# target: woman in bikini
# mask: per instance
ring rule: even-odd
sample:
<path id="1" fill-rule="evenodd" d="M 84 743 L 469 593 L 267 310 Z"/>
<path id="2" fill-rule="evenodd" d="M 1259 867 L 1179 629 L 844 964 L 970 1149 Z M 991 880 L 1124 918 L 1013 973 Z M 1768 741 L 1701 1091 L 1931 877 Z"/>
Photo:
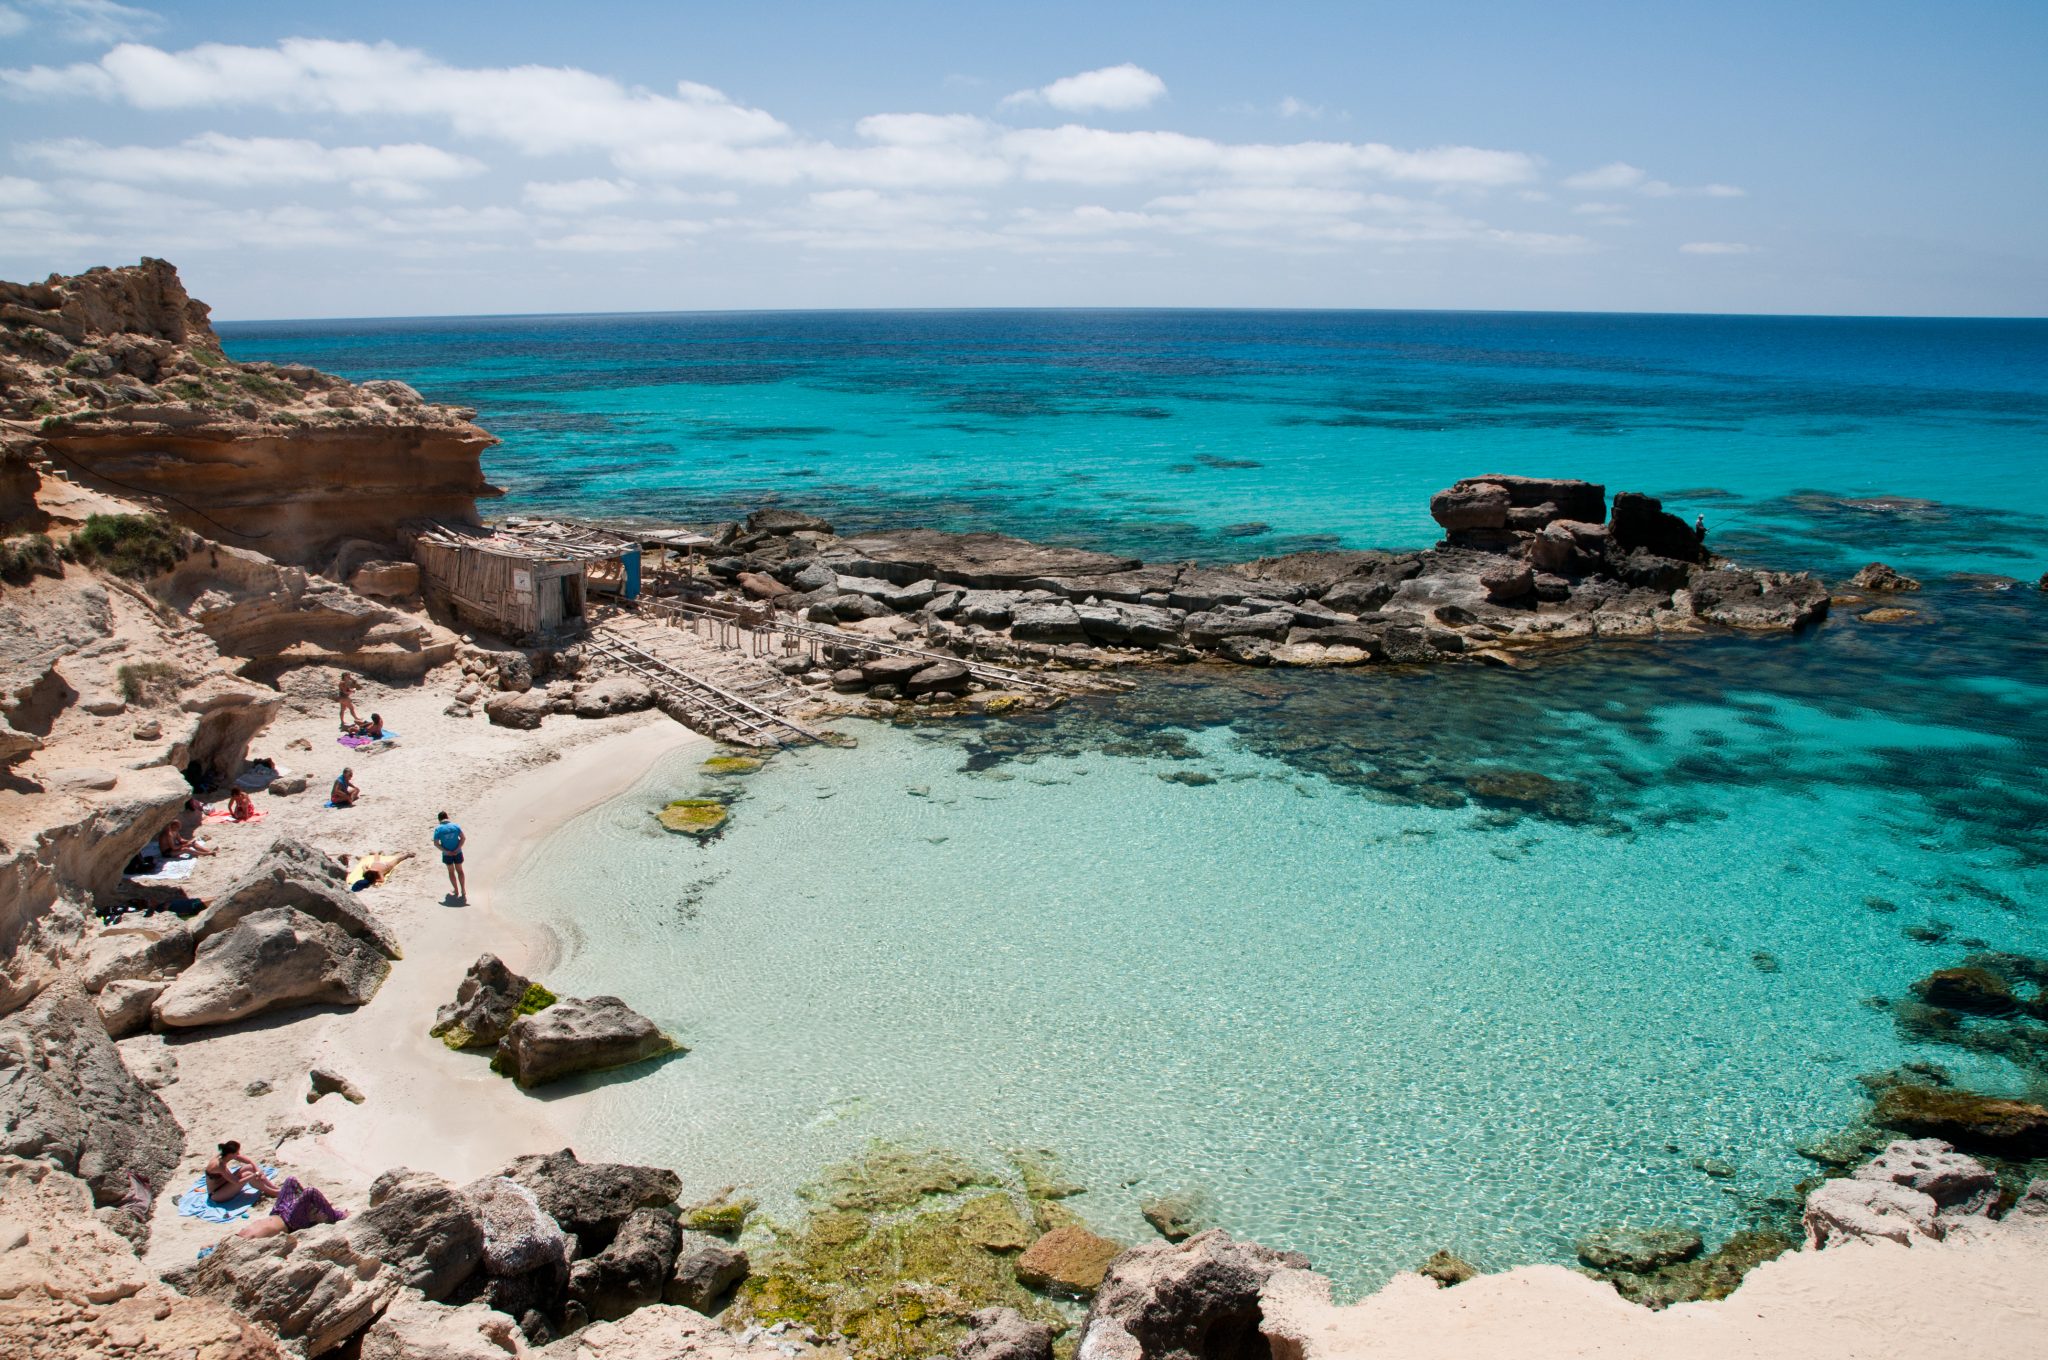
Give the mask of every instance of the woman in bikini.
<path id="1" fill-rule="evenodd" d="M 215 853 L 213 849 L 196 840 L 181 834 L 179 822 L 173 821 L 165 825 L 156 842 L 161 857 L 166 860 L 175 859 L 188 854 L 195 856 L 209 856 Z"/>
<path id="2" fill-rule="evenodd" d="M 238 787 L 231 792 L 228 802 L 228 810 L 231 820 L 238 822 L 245 822 L 254 818 L 256 810 L 248 792 Z"/>
<path id="3" fill-rule="evenodd" d="M 346 730 L 354 731 L 355 725 L 361 721 L 353 703 L 353 696 L 357 688 L 358 682 L 352 673 L 342 671 L 338 684 L 338 692 L 341 726 Z"/>
<path id="4" fill-rule="evenodd" d="M 241 1154 L 239 1143 L 231 1140 L 218 1145 L 218 1156 L 206 1164 L 204 1174 L 208 1200 L 217 1205 L 227 1204 L 253 1185 L 260 1197 L 274 1197 L 279 1189 L 264 1176 L 260 1167 L 251 1159 Z"/>

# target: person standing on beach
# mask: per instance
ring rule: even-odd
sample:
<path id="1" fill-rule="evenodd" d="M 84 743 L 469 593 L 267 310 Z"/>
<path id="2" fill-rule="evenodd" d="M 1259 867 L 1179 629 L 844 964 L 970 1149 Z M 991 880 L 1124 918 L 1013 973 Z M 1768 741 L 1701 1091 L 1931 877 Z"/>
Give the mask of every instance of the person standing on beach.
<path id="1" fill-rule="evenodd" d="M 338 684 L 338 696 L 340 711 L 340 724 L 346 730 L 361 721 L 353 703 L 353 697 L 359 684 L 351 672 L 342 671 Z"/>
<path id="2" fill-rule="evenodd" d="M 433 833 L 434 842 L 441 852 L 442 860 L 448 871 L 452 899 L 467 903 L 463 848 L 467 840 L 460 826 L 449 819 L 449 815 L 445 811 L 438 813 L 438 821 Z"/>

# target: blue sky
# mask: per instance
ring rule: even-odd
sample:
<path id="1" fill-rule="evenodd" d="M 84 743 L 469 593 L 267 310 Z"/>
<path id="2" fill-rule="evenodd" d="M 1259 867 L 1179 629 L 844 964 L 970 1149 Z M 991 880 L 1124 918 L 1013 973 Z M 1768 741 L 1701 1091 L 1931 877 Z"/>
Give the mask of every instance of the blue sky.
<path id="1" fill-rule="evenodd" d="M 221 317 L 872 306 L 1302 306 L 2002 315 L 2048 315 L 2048 4 L 1112 4 L 839 3 L 139 5 L 100 0 L 0 0 L 0 277 L 22 278 L 154 254 L 173 259 Z"/>

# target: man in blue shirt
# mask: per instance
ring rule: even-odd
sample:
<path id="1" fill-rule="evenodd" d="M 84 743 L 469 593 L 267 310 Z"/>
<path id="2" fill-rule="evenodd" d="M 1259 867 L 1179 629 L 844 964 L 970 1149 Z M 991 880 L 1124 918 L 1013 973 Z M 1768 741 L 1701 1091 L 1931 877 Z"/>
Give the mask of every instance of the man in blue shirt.
<path id="1" fill-rule="evenodd" d="M 441 852 L 442 860 L 448 871 L 452 898 L 466 904 L 466 884 L 463 849 L 466 837 L 460 826 L 450 820 L 448 814 L 444 811 L 438 814 L 438 822 L 432 834 L 434 842 Z"/>

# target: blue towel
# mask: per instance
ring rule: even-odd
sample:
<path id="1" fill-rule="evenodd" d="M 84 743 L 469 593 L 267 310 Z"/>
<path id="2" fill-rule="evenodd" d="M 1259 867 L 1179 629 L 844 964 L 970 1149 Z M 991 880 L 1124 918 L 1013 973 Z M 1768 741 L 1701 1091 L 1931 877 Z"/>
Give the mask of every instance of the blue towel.
<path id="1" fill-rule="evenodd" d="M 225 1203 L 215 1203 L 208 1197 L 204 1173 L 175 1203 L 179 1215 L 221 1224 L 247 1218 L 261 1197 L 254 1187 L 247 1188 Z M 274 1181 L 277 1175 L 276 1167 L 265 1166 L 262 1171 L 265 1177 Z"/>

